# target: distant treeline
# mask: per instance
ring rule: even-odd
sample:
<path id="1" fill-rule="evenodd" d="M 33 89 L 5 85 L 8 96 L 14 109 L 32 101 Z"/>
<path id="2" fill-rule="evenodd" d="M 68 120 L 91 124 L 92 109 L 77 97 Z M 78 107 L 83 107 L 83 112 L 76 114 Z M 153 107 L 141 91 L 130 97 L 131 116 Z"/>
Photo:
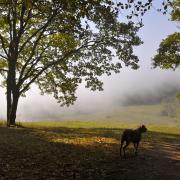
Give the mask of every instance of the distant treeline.
<path id="1" fill-rule="evenodd" d="M 150 105 L 159 104 L 163 102 L 163 103 L 168 102 L 168 103 L 176 101 L 176 96 L 180 91 L 180 87 L 175 86 L 173 87 L 165 88 L 157 89 L 153 91 L 147 91 L 149 92 L 144 91 L 128 94 L 124 97 L 123 105 L 125 106 L 138 105 Z"/>
<path id="2" fill-rule="evenodd" d="M 176 117 L 178 119 L 180 119 L 180 101 L 175 97 L 169 97 L 168 99 L 168 96 L 165 100 L 164 98 L 162 102 L 163 108 L 161 115 L 163 116 Z"/>

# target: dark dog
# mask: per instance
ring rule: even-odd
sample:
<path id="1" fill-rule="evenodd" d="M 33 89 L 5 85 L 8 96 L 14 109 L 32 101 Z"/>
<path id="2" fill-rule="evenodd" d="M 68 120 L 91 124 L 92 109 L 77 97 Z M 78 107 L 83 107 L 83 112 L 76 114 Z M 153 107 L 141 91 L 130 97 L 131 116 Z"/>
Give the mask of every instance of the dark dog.
<path id="1" fill-rule="evenodd" d="M 120 152 L 120 156 L 122 156 L 122 147 L 123 149 L 124 155 L 125 158 L 126 156 L 125 151 L 128 145 L 132 142 L 134 145 L 135 151 L 135 155 L 137 155 L 138 150 L 138 146 L 141 139 L 141 134 L 147 131 L 147 127 L 146 129 L 145 125 L 143 125 L 138 128 L 134 130 L 130 129 L 128 129 L 124 130 L 124 131 L 121 138 Z M 126 145 L 123 147 L 124 142 L 125 141 L 126 141 Z"/>

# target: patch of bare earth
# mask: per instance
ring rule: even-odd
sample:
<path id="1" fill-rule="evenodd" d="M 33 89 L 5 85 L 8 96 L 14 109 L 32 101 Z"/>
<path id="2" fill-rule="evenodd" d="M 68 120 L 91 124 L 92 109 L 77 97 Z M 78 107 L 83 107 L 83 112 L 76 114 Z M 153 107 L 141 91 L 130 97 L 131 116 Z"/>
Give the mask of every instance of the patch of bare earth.
<path id="1" fill-rule="evenodd" d="M 131 147 L 128 147 L 127 153 L 128 155 L 127 159 L 123 159 L 119 157 L 119 137 L 121 130 L 117 129 L 116 130 L 94 129 L 53 128 L 45 129 L 11 128 L 0 128 L 0 180 L 71 180 L 75 179 L 80 180 L 180 180 L 180 136 L 176 135 L 171 135 L 151 132 L 144 136 L 139 148 L 139 152 L 138 156 L 134 156 Z"/>
<path id="2" fill-rule="evenodd" d="M 111 179 L 116 180 L 180 180 L 180 137 L 175 137 L 177 138 L 173 140 L 174 141 L 166 139 L 165 141 L 161 142 L 154 142 L 152 143 L 152 147 L 153 148 L 149 149 L 140 150 L 140 154 L 136 157 L 132 158 L 131 156 L 125 160 L 123 160 L 125 165 L 124 168 L 120 169 L 120 174 L 113 177 L 111 177 Z"/>

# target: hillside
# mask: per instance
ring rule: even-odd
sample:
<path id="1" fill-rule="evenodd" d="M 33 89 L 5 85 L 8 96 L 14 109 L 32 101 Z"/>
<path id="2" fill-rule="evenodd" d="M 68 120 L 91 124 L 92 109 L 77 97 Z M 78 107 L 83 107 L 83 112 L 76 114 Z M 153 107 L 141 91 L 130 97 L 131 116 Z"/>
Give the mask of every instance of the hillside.
<path id="1" fill-rule="evenodd" d="M 73 117 L 69 117 L 68 120 L 75 120 L 96 121 L 111 121 L 120 122 L 135 123 L 154 124 L 174 125 L 180 124 L 180 120 L 179 117 L 173 116 L 164 115 L 162 112 L 164 112 L 164 105 L 162 104 L 159 104 L 155 105 L 143 105 L 125 106 L 121 106 L 110 109 L 106 111 L 84 113 L 75 114 Z"/>

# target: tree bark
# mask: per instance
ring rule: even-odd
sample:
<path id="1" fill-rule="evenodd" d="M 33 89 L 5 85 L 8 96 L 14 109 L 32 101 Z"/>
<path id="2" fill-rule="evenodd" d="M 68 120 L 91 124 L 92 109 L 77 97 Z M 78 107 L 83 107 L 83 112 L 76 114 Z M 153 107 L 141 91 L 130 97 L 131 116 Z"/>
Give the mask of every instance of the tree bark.
<path id="1" fill-rule="evenodd" d="M 15 125 L 16 117 L 17 108 L 19 99 L 19 93 L 17 89 L 15 88 L 17 87 L 11 88 L 13 87 L 9 84 L 7 84 L 7 126 L 14 125 Z"/>
<path id="2" fill-rule="evenodd" d="M 10 78 L 10 74 L 8 71 L 7 84 L 7 96 L 6 94 L 7 98 L 7 126 L 10 126 L 10 114 L 12 101 L 11 92 L 11 84 L 10 80 L 11 76 Z"/>
<path id="3" fill-rule="evenodd" d="M 15 93 L 13 96 L 13 102 L 12 100 L 11 110 L 9 115 L 10 119 L 10 125 L 15 125 L 16 119 L 17 106 L 18 106 L 19 95 Z"/>
<path id="4" fill-rule="evenodd" d="M 7 126 L 14 125 L 15 125 L 16 117 L 17 108 L 18 104 L 19 96 L 20 92 L 19 94 L 19 89 L 17 85 L 16 84 L 16 78 L 15 65 L 14 61 L 12 64 L 10 61 L 9 65 L 9 69 L 7 79 Z"/>

